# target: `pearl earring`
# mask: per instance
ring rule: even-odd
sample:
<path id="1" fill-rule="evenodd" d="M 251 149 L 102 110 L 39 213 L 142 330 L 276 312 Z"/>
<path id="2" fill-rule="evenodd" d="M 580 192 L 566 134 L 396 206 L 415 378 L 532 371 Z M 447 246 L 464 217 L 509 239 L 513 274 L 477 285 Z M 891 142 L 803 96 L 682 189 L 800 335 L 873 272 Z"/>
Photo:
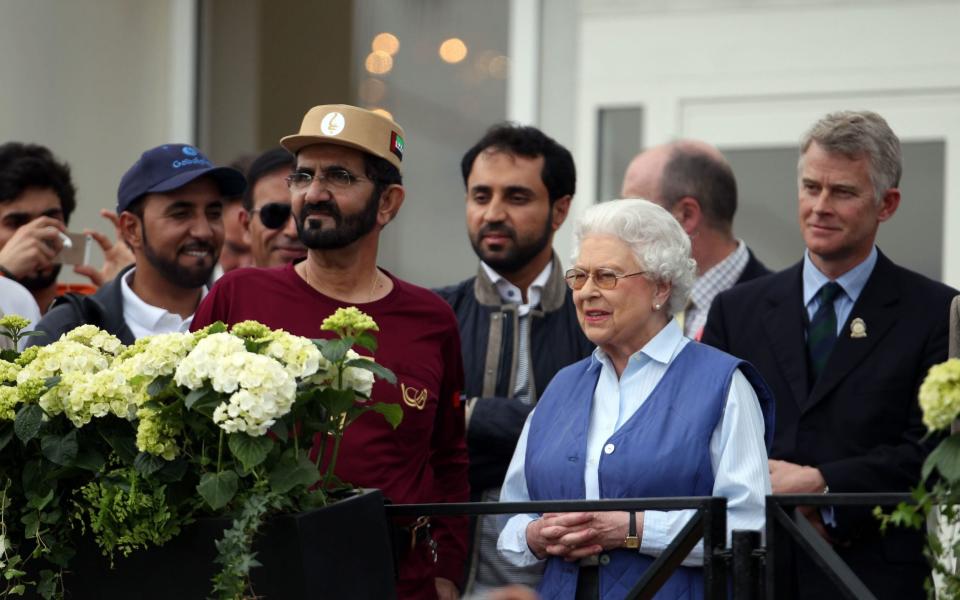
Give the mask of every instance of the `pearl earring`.
<path id="1" fill-rule="evenodd" d="M 660 310 L 662 305 L 660 303 L 656 303 L 653 307 L 654 311 L 658 311 Z"/>

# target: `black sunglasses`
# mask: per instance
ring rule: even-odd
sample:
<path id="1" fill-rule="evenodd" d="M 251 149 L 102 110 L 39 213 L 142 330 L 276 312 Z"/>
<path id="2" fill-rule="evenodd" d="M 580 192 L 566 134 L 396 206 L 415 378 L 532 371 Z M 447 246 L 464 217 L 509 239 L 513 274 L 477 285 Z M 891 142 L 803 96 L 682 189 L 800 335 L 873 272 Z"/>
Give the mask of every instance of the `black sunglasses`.
<path id="1" fill-rule="evenodd" d="M 270 229 L 279 229 L 285 226 L 291 214 L 291 205 L 288 203 L 277 203 L 268 203 L 259 208 L 252 211 L 254 213 L 259 213 L 260 219 L 263 225 Z"/>

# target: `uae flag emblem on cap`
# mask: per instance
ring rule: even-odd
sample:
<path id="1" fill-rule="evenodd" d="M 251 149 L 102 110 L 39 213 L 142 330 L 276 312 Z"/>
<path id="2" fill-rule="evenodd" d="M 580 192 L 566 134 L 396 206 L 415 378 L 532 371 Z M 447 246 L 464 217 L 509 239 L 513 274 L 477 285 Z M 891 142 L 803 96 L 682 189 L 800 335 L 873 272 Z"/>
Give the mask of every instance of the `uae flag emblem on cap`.
<path id="1" fill-rule="evenodd" d="M 392 131 L 391 134 L 390 151 L 398 157 L 402 162 L 403 156 L 404 146 L 405 144 L 403 138 L 394 131 Z"/>

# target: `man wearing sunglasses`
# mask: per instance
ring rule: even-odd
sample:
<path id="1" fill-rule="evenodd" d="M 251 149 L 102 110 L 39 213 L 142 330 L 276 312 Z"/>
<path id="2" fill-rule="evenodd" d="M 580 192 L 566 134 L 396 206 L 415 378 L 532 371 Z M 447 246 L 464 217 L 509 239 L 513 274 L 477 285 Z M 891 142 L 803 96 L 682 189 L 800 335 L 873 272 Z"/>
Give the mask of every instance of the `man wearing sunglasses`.
<path id="1" fill-rule="evenodd" d="M 352 425 L 342 443 L 335 473 L 340 479 L 362 487 L 380 488 L 393 503 L 455 502 L 468 500 L 467 457 L 464 436 L 464 409 L 460 399 L 463 377 L 457 321 L 448 304 L 428 290 L 411 285 L 376 266 L 380 232 L 398 213 L 405 196 L 400 169 L 404 148 L 403 129 L 389 118 L 348 105 L 326 105 L 312 108 L 304 118 L 299 134 L 282 138 L 281 145 L 295 155 L 296 169 L 288 177 L 292 214 L 301 240 L 308 249 L 305 259 L 278 269 L 242 269 L 225 274 L 198 309 L 194 329 L 221 320 L 229 324 L 251 319 L 306 337 L 321 337 L 320 323 L 338 308 L 355 304 L 379 325 L 377 361 L 395 372 L 398 385 L 377 381 L 371 395 L 376 402 L 396 402 L 403 410 L 403 419 L 396 431 L 381 418 L 361 419 Z M 398 528 L 399 599 L 456 599 L 466 556 L 467 521 L 464 517 L 430 518 L 430 526 Z"/>
<path id="2" fill-rule="evenodd" d="M 551 248 L 554 235 L 566 218 L 575 189 L 576 176 L 574 161 L 569 151 L 534 127 L 496 125 L 464 155 L 460 166 L 466 190 L 466 220 L 469 239 L 481 263 L 476 276 L 438 292 L 452 305 L 459 321 L 466 376 L 467 424 L 472 500 L 496 501 L 524 422 L 556 371 L 589 355 L 594 346 L 582 334 L 560 262 Z M 496 546 L 499 530 L 497 517 L 478 518 L 468 578 L 468 593 L 480 594 L 511 582 L 536 586 L 543 567 L 517 568 L 499 557 Z"/>
<path id="3" fill-rule="evenodd" d="M 258 267 L 278 267 L 302 258 L 306 255 L 306 249 L 299 238 L 295 221 L 291 216 L 291 194 L 286 178 L 294 171 L 295 157 L 287 150 L 278 147 L 267 151 L 256 158 L 247 169 L 248 187 L 243 197 L 243 210 L 240 214 L 240 222 L 244 232 L 244 240 L 250 247 L 254 265 Z"/>

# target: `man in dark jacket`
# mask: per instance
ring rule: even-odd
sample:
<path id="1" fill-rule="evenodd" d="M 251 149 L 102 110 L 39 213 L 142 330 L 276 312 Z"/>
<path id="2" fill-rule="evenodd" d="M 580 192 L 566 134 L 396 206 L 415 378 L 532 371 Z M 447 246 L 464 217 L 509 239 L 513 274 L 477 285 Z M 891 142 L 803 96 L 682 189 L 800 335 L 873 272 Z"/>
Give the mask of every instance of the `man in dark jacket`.
<path id="1" fill-rule="evenodd" d="M 733 236 L 733 222 L 737 204 L 737 186 L 733 171 L 719 150 L 703 141 L 681 140 L 652 148 L 636 156 L 627 169 L 623 183 L 622 196 L 626 198 L 642 198 L 658 203 L 672 213 L 690 237 L 692 257 L 696 260 L 698 277 L 691 292 L 690 303 L 681 315 L 684 335 L 699 340 L 702 334 L 711 302 L 717 294 L 742 282 L 765 275 L 770 272 L 753 254 L 743 241 Z"/>
<path id="2" fill-rule="evenodd" d="M 571 294 L 565 283 L 563 269 L 552 248 L 553 236 L 566 218 L 575 189 L 575 167 L 569 151 L 533 127 L 497 125 L 464 155 L 461 166 L 466 189 L 466 220 L 470 241 L 481 262 L 477 276 L 438 291 L 451 305 L 458 318 L 464 359 L 471 489 L 475 500 L 496 501 L 519 434 L 539 394 L 558 370 L 588 355 L 594 348 L 580 331 Z M 540 574 L 511 567 L 496 554 L 497 519 L 479 518 L 467 590 L 471 594 L 509 583 L 535 584 Z"/>
<path id="3" fill-rule="evenodd" d="M 117 211 L 122 237 L 135 256 L 134 266 L 123 271 L 93 294 L 85 297 L 69 294 L 61 297 L 35 328 L 46 334 L 30 337 L 30 345 L 45 345 L 57 340 L 64 333 L 80 325 L 93 324 L 116 336 L 126 345 L 145 335 L 188 330 L 194 312 L 206 290 L 206 285 L 217 262 L 224 238 L 222 198 L 240 195 L 246 186 L 244 176 L 234 169 L 215 166 L 193 146 L 169 143 L 146 151 L 123 176 L 119 186 Z"/>

